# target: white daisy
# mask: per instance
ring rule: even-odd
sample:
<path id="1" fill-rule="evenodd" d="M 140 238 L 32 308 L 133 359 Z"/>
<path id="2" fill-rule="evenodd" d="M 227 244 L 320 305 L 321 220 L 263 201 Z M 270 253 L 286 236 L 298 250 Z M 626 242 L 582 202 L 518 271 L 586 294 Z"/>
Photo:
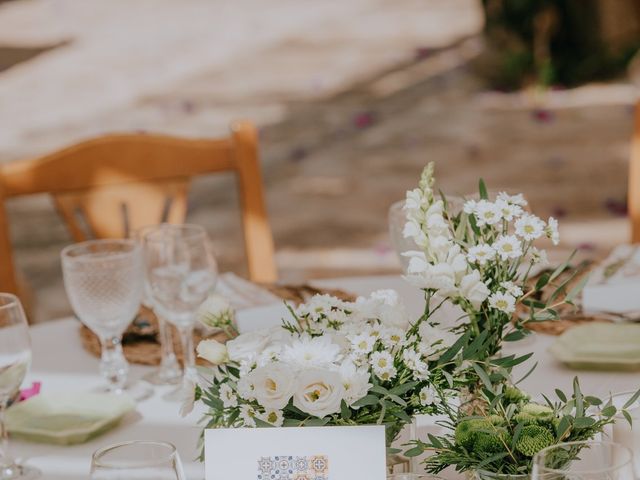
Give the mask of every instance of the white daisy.
<path id="1" fill-rule="evenodd" d="M 371 365 L 375 369 L 384 370 L 393 367 L 393 356 L 389 352 L 385 351 L 377 351 L 372 354 L 370 360 Z"/>
<path id="2" fill-rule="evenodd" d="M 376 370 L 374 367 L 374 372 L 378 378 L 382 380 L 383 381 L 388 381 L 394 379 L 397 374 L 397 370 L 393 367 L 382 370 Z"/>
<path id="3" fill-rule="evenodd" d="M 514 296 L 508 293 L 496 292 L 489 297 L 489 306 L 493 308 L 501 311 L 507 314 L 512 314 L 515 310 L 515 302 L 516 300 Z"/>
<path id="4" fill-rule="evenodd" d="M 469 215 L 475 213 L 476 208 L 478 202 L 475 200 L 469 200 L 464 203 L 463 207 L 463 211 Z"/>
<path id="5" fill-rule="evenodd" d="M 404 338 L 405 333 L 403 329 L 395 327 L 386 328 L 382 334 L 381 339 L 384 345 L 392 348 L 400 344 Z"/>
<path id="6" fill-rule="evenodd" d="M 319 367 L 328 365 L 339 359 L 340 353 L 340 347 L 332 342 L 330 336 L 324 336 L 313 337 L 305 336 L 292 342 L 290 345 L 286 345 L 283 350 L 281 356 L 281 361 L 289 363 L 299 368 L 314 367 Z"/>
<path id="7" fill-rule="evenodd" d="M 549 217 L 545 231 L 546 236 L 551 239 L 554 245 L 558 245 L 560 240 L 558 226 L 558 222 L 554 217 Z"/>
<path id="8" fill-rule="evenodd" d="M 427 406 L 435 404 L 437 400 L 436 392 L 434 388 L 430 386 L 426 386 L 419 392 L 420 402 L 423 406 Z"/>
<path id="9" fill-rule="evenodd" d="M 500 199 L 498 199 L 495 203 L 499 209 L 503 218 L 508 221 L 511 221 L 522 214 L 523 210 L 519 205 L 513 204 Z"/>
<path id="10" fill-rule="evenodd" d="M 543 221 L 535 215 L 525 215 L 515 221 L 515 233 L 519 236 L 528 241 L 534 240 L 543 235 L 545 226 Z"/>
<path id="11" fill-rule="evenodd" d="M 219 391 L 220 399 L 222 400 L 224 408 L 233 408 L 237 407 L 238 403 L 237 401 L 237 397 L 233 390 L 227 383 L 221 385 Z"/>
<path id="12" fill-rule="evenodd" d="M 512 235 L 507 235 L 505 236 L 500 236 L 492 246 L 493 248 L 502 260 L 506 260 L 510 258 L 517 258 L 521 256 L 522 252 L 521 243 L 516 236 Z"/>
<path id="13" fill-rule="evenodd" d="M 540 264 L 544 265 L 548 263 L 547 254 L 545 250 L 541 250 L 535 247 L 530 247 L 532 248 L 528 252 L 531 258 L 531 264 Z"/>
<path id="14" fill-rule="evenodd" d="M 240 418 L 243 422 L 244 426 L 251 427 L 255 427 L 256 425 L 254 418 L 258 416 L 258 412 L 251 406 L 246 404 L 240 405 Z"/>
<path id="15" fill-rule="evenodd" d="M 357 335 L 350 338 L 351 343 L 353 352 L 357 355 L 365 355 L 371 352 L 377 340 L 375 337 L 373 337 L 367 333 L 362 333 Z"/>
<path id="16" fill-rule="evenodd" d="M 467 260 L 471 263 L 475 263 L 483 267 L 489 261 L 495 258 L 496 252 L 490 245 L 484 244 L 480 244 L 470 248 L 467 254 Z"/>
<path id="17" fill-rule="evenodd" d="M 274 426 L 279 427 L 283 425 L 284 419 L 283 414 L 281 410 L 267 410 L 266 412 L 258 416 L 261 420 Z"/>
<path id="18" fill-rule="evenodd" d="M 508 293 L 512 295 L 517 298 L 523 295 L 523 291 L 519 286 L 514 283 L 509 281 L 505 281 L 500 284 L 501 287 Z"/>
<path id="19" fill-rule="evenodd" d="M 489 225 L 493 225 L 500 222 L 502 219 L 502 215 L 500 210 L 496 204 L 485 200 L 480 200 L 477 204 L 474 213 L 477 220 L 477 224 L 480 226 Z"/>
<path id="20" fill-rule="evenodd" d="M 528 203 L 524 197 L 523 194 L 511 195 L 505 192 L 500 192 L 497 197 L 497 199 L 508 203 L 522 207 L 526 206 Z"/>

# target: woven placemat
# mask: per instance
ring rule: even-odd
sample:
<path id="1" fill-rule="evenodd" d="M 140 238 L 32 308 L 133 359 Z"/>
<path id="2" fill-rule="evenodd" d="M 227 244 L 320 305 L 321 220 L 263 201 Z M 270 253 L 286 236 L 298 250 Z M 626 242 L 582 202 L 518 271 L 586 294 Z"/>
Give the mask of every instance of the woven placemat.
<path id="1" fill-rule="evenodd" d="M 159 365 L 161 357 L 161 350 L 158 338 L 158 324 L 156 316 L 148 308 L 142 307 L 138 315 L 124 333 L 122 343 L 125 356 L 130 363 L 149 365 Z M 346 301 L 354 300 L 355 296 L 341 290 L 333 289 L 321 289 L 308 285 L 274 285 L 262 286 L 272 293 L 286 301 L 295 304 L 303 303 L 316 294 L 328 294 Z M 101 347 L 98 337 L 89 329 L 83 325 L 80 328 L 80 336 L 83 348 L 98 358 L 101 354 Z M 182 359 L 181 347 L 178 333 L 174 327 L 170 327 L 173 331 L 174 350 L 179 359 Z M 194 346 L 203 339 L 202 333 L 195 331 L 194 336 Z M 222 332 L 207 338 L 214 338 L 220 341 L 225 341 L 226 337 Z"/>

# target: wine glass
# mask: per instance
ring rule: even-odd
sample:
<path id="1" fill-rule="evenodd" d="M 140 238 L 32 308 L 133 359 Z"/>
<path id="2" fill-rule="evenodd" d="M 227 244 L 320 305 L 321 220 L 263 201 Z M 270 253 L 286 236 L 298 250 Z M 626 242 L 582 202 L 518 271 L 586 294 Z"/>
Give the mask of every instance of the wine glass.
<path id="1" fill-rule="evenodd" d="M 584 480 L 634 480 L 634 474 L 631 451 L 623 445 L 611 442 L 582 441 L 557 444 L 543 449 L 534 456 L 532 467 L 532 480 L 564 480 L 568 478 Z"/>
<path id="2" fill-rule="evenodd" d="M 0 293 L 0 480 L 20 480 L 36 478 L 40 476 L 40 472 L 32 467 L 16 464 L 9 454 L 8 447 L 8 435 L 4 420 L 4 415 L 9 403 L 18 393 L 19 388 L 25 377 L 29 368 L 31 360 L 31 350 L 29 332 L 25 314 L 19 299 L 14 295 L 6 293 Z"/>
<path id="3" fill-rule="evenodd" d="M 185 480 L 182 464 L 176 448 L 171 443 L 148 441 L 131 441 L 105 447 L 98 450 L 92 455 L 91 474 L 91 480 Z"/>
<path id="4" fill-rule="evenodd" d="M 145 275 L 143 299 L 142 300 L 142 305 L 147 308 L 152 310 L 157 320 L 158 326 L 158 335 L 161 351 L 160 366 L 155 370 L 144 376 L 145 380 L 155 385 L 170 385 L 178 383 L 181 379 L 182 371 L 175 355 L 173 341 L 173 334 L 170 326 L 165 319 L 158 312 L 154 305 L 153 297 L 149 283 L 146 279 Z M 134 238 L 143 246 L 144 235 L 162 227 L 157 225 L 153 225 L 140 228 L 134 232 Z"/>
<path id="5" fill-rule="evenodd" d="M 84 324 L 96 334 L 100 340 L 102 349 L 100 370 L 108 385 L 101 390 L 112 393 L 126 393 L 136 400 L 141 400 L 151 395 L 151 389 L 139 383 L 133 384 L 127 382 L 129 366 L 123 354 L 121 342 L 124 331 L 137 314 L 143 293 L 143 272 L 141 248 L 135 240 L 116 240 L 108 239 L 87 241 L 66 247 L 61 254 L 65 288 L 74 312 Z"/>
<path id="6" fill-rule="evenodd" d="M 217 279 L 217 266 L 211 250 L 206 232 L 201 226 L 188 224 L 180 225 L 163 224 L 156 229 L 145 234 L 144 239 L 145 264 L 147 279 L 157 312 L 177 328 L 181 337 L 184 362 L 183 386 L 187 386 L 195 377 L 195 366 L 193 344 L 193 333 L 197 310 L 214 289 Z"/>

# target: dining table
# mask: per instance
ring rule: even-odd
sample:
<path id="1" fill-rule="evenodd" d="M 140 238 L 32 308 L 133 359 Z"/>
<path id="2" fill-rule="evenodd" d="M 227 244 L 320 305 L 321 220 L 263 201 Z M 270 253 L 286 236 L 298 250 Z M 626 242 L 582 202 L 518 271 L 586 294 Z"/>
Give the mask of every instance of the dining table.
<path id="1" fill-rule="evenodd" d="M 204 480 L 204 465 L 198 460 L 199 449 L 198 443 L 202 428 L 199 423 L 203 410 L 198 406 L 186 418 L 179 415 L 180 403 L 164 399 L 165 395 L 175 386 L 154 386 L 154 394 L 149 398 L 137 403 L 135 411 L 127 415 L 116 428 L 86 443 L 69 446 L 62 446 L 34 443 L 13 439 L 11 443 L 12 453 L 22 461 L 40 469 L 45 480 L 75 480 L 88 478 L 92 453 L 100 447 L 130 440 L 161 440 L 173 443 L 181 456 L 187 480 Z M 99 359 L 83 349 L 79 335 L 80 322 L 74 318 L 65 318 L 31 326 L 33 361 L 25 385 L 41 381 L 41 394 L 64 392 L 70 394 L 89 391 L 99 386 L 103 381 L 99 373 Z M 537 361 L 537 367 L 519 386 L 535 395 L 545 394 L 553 396 L 555 387 L 571 392 L 573 378 L 579 375 L 582 391 L 589 395 L 603 396 L 640 387 L 640 376 L 633 372 L 578 371 L 563 366 L 547 351 L 557 337 L 536 333 L 520 341 L 505 344 L 506 354 L 534 352 L 533 358 L 515 369 L 514 378 L 524 374 Z M 403 280 L 400 275 L 386 275 L 325 279 L 308 282 L 319 288 L 332 288 L 362 296 L 379 289 L 395 289 L 405 304 L 409 313 L 417 319 L 424 309 L 423 293 Z M 131 378 L 140 379 L 155 367 L 132 365 L 130 372 Z M 428 417 L 421 420 L 423 429 L 437 428 Z M 445 309 L 437 314 L 445 321 L 453 314 Z M 241 319 L 246 312 L 241 310 L 237 314 Z"/>

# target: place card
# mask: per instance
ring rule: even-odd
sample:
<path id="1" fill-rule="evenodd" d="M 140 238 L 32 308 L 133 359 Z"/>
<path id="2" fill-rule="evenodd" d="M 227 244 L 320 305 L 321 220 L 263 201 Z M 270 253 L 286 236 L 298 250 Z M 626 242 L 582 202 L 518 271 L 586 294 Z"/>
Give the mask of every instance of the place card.
<path id="1" fill-rule="evenodd" d="M 210 429 L 205 431 L 205 480 L 350 480 L 356 478 L 371 480 L 386 480 L 386 455 L 384 426 L 348 426 L 344 427 L 305 427 Z"/>

